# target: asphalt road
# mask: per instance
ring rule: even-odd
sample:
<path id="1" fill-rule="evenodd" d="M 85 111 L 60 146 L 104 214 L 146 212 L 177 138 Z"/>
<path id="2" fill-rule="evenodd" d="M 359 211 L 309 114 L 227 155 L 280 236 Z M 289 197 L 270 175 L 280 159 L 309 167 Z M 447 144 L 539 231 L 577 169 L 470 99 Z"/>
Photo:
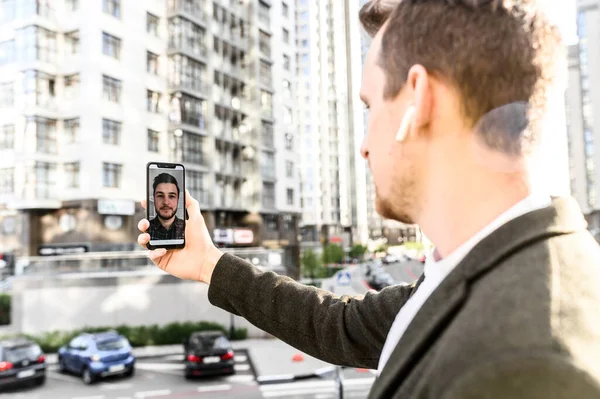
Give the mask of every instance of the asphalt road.
<path id="1" fill-rule="evenodd" d="M 111 377 L 89 386 L 85 385 L 79 376 L 59 372 L 56 365 L 49 365 L 46 383 L 43 387 L 24 387 L 9 389 L 0 394 L 0 398 L 21 399 L 139 399 L 153 398 L 160 399 L 183 398 L 283 398 L 312 399 L 334 399 L 339 397 L 332 376 L 327 379 L 314 379 L 283 383 L 259 385 L 256 381 L 255 371 L 245 350 L 237 350 L 235 360 L 236 374 L 232 376 L 201 378 L 187 381 L 183 375 L 183 367 L 181 356 L 166 356 L 150 359 L 139 359 L 136 363 L 136 374 L 132 377 Z M 373 381 L 373 376 L 370 372 L 348 369 L 344 370 L 344 398 L 366 398 Z"/>
<path id="2" fill-rule="evenodd" d="M 391 275 L 394 280 L 399 283 L 409 283 L 417 280 L 422 273 L 425 266 L 419 261 L 405 261 L 387 265 L 383 265 L 384 270 Z"/>

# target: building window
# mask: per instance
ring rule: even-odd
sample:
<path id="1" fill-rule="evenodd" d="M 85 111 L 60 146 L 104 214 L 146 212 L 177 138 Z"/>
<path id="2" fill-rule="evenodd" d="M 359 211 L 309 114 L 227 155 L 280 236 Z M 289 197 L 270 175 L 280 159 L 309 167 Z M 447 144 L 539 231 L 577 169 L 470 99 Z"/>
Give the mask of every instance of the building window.
<path id="1" fill-rule="evenodd" d="M 11 63 L 15 61 L 15 40 L 10 40 L 6 41 L 0 43 L 0 65 L 3 65 Z"/>
<path id="2" fill-rule="evenodd" d="M 79 162 L 75 162 L 69 163 L 64 164 L 64 168 L 66 184 L 66 188 L 78 188 L 79 186 L 80 165 Z"/>
<path id="3" fill-rule="evenodd" d="M 5 108 L 12 108 L 14 105 L 14 82 L 4 82 L 0 84 L 0 107 Z"/>
<path id="4" fill-rule="evenodd" d="M 294 205 L 294 190 L 288 188 L 287 191 L 287 205 Z"/>
<path id="5" fill-rule="evenodd" d="M 158 31 L 159 25 L 159 21 L 160 21 L 159 17 L 149 13 L 147 13 L 147 33 L 148 33 L 156 37 L 160 36 L 159 35 Z"/>
<path id="6" fill-rule="evenodd" d="M 116 121 L 107 119 L 103 119 L 103 144 L 118 145 L 120 141 L 122 126 L 121 122 Z"/>
<path id="7" fill-rule="evenodd" d="M 284 54 L 283 56 L 283 60 L 284 68 L 285 70 L 290 71 L 291 68 L 290 63 L 290 58 L 289 56 Z"/>
<path id="8" fill-rule="evenodd" d="M 18 30 L 16 32 L 16 46 L 22 61 L 26 62 L 41 61 L 49 63 L 54 63 L 56 60 L 56 33 L 40 27 L 32 25 Z"/>
<path id="9" fill-rule="evenodd" d="M 14 168 L 4 168 L 0 170 L 0 195 L 13 194 L 14 188 Z"/>
<path id="10" fill-rule="evenodd" d="M 121 39 L 111 35 L 103 31 L 102 37 L 103 43 L 103 54 L 111 57 L 116 59 L 120 59 L 121 47 Z"/>
<path id="11" fill-rule="evenodd" d="M 285 149 L 289 151 L 292 151 L 293 149 L 293 138 L 292 134 L 288 133 L 286 133 L 285 136 Z"/>
<path id="12" fill-rule="evenodd" d="M 55 154 L 57 151 L 56 124 L 56 120 L 39 117 L 27 117 L 27 129 L 31 128 L 35 128 L 36 144 L 36 150 L 42 153 Z"/>
<path id="13" fill-rule="evenodd" d="M 13 125 L 5 125 L 0 127 L 0 150 L 7 149 L 14 149 L 14 144 L 15 126 Z"/>
<path id="14" fill-rule="evenodd" d="M 180 102 L 181 118 L 183 123 L 194 126 L 202 129 L 206 128 L 205 127 L 206 102 L 200 99 L 185 94 L 181 96 Z"/>
<path id="15" fill-rule="evenodd" d="M 120 6 L 120 0 L 103 0 L 103 10 L 104 12 L 113 16 L 120 19 L 121 16 L 120 11 L 121 7 Z"/>
<path id="16" fill-rule="evenodd" d="M 178 88 L 180 87 L 203 93 L 207 91 L 206 79 L 206 66 L 202 63 L 185 56 L 177 54 L 169 57 L 169 85 L 174 88 Z"/>
<path id="17" fill-rule="evenodd" d="M 148 51 L 147 54 L 147 72 L 153 75 L 158 75 L 158 55 Z"/>
<path id="18" fill-rule="evenodd" d="M 75 143 L 79 134 L 80 124 L 80 118 L 74 118 L 70 119 L 64 121 L 64 127 L 66 142 L 69 143 Z"/>
<path id="19" fill-rule="evenodd" d="M 287 18 L 289 15 L 289 8 L 288 4 L 284 2 L 283 4 L 282 2 L 282 12 L 283 16 Z"/>
<path id="20" fill-rule="evenodd" d="M 56 165 L 51 163 L 43 162 L 36 162 L 34 168 L 32 176 L 34 178 L 36 199 L 37 198 L 47 199 L 55 196 L 56 190 L 55 183 L 56 185 Z"/>
<path id="21" fill-rule="evenodd" d="M 290 108 L 286 106 L 282 108 L 284 108 L 283 122 L 286 124 L 292 124 L 293 119 L 292 112 L 291 108 Z"/>
<path id="22" fill-rule="evenodd" d="M 153 131 L 155 130 L 148 129 L 147 132 L 147 137 L 148 145 L 147 147 L 149 152 L 159 152 L 159 143 L 160 133 L 157 131 Z"/>
<path id="23" fill-rule="evenodd" d="M 275 207 L 275 184 L 271 183 L 263 183 L 262 198 L 262 204 L 263 208 L 268 209 L 274 209 Z"/>
<path id="24" fill-rule="evenodd" d="M 268 26 L 270 25 L 270 6 L 266 3 L 262 1 L 259 0 L 259 20 L 263 23 Z"/>
<path id="25" fill-rule="evenodd" d="M 274 134 L 273 125 L 272 123 L 264 122 L 264 121 L 260 124 L 262 124 L 261 136 L 261 140 L 263 147 L 268 148 L 274 148 Z"/>
<path id="26" fill-rule="evenodd" d="M 15 19 L 16 15 L 16 0 L 4 0 L 0 2 L 0 22 L 9 22 Z"/>
<path id="27" fill-rule="evenodd" d="M 169 29 L 169 47 L 172 48 L 183 49 L 193 54 L 205 57 L 207 52 L 205 41 L 205 32 L 203 28 L 184 18 L 180 17 L 174 17 L 169 20 L 168 31 Z"/>
<path id="28" fill-rule="evenodd" d="M 289 161 L 286 161 L 286 177 L 289 178 L 293 178 L 294 172 L 294 166 L 293 162 Z"/>
<path id="29" fill-rule="evenodd" d="M 271 179 L 275 179 L 275 156 L 272 152 L 263 151 L 261 155 L 261 174 L 264 178 Z"/>
<path id="30" fill-rule="evenodd" d="M 159 113 L 160 111 L 160 93 L 151 90 L 147 90 L 147 111 L 150 112 L 155 113 Z"/>
<path id="31" fill-rule="evenodd" d="M 71 100 L 77 98 L 79 94 L 80 80 L 79 74 L 75 74 L 73 75 L 65 76 L 64 80 L 65 88 L 65 95 L 66 99 Z"/>
<path id="32" fill-rule="evenodd" d="M 103 74 L 103 96 L 105 100 L 112 102 L 119 103 L 121 95 L 121 81 L 110 77 Z"/>
<path id="33" fill-rule="evenodd" d="M 272 95 L 272 94 L 266 91 L 262 90 L 260 91 L 261 95 L 261 111 L 263 116 L 271 118 L 273 114 Z"/>
<path id="34" fill-rule="evenodd" d="M 272 79 L 271 66 L 268 62 L 261 60 L 259 66 L 259 77 L 261 84 L 262 84 L 269 87 L 272 85 Z"/>
<path id="35" fill-rule="evenodd" d="M 197 200 L 202 204 L 208 203 L 208 193 L 205 186 L 205 175 L 204 173 L 187 169 L 186 172 L 186 186 L 189 191 L 191 196 Z"/>
<path id="36" fill-rule="evenodd" d="M 71 55 L 79 53 L 80 42 L 79 31 L 72 31 L 74 32 L 66 33 L 65 36 L 66 55 Z"/>
<path id="37" fill-rule="evenodd" d="M 184 132 L 183 137 L 183 162 L 191 163 L 194 164 L 203 165 L 204 163 L 203 138 L 200 136 L 193 133 Z"/>
<path id="38" fill-rule="evenodd" d="M 271 55 L 271 36 L 267 33 L 261 30 L 260 32 L 259 30 L 259 48 L 260 50 L 265 56 L 270 57 Z"/>
<path id="39" fill-rule="evenodd" d="M 77 11 L 79 7 L 79 0 L 66 0 L 65 2 L 66 10 L 72 12 Z"/>
<path id="40" fill-rule="evenodd" d="M 288 44 L 289 44 L 290 41 L 289 32 L 286 28 L 283 28 L 282 31 L 283 41 Z"/>
<path id="41" fill-rule="evenodd" d="M 120 186 L 122 171 L 122 165 L 118 164 L 108 163 L 103 163 L 103 186 L 111 188 L 119 188 Z"/>
<path id="42" fill-rule="evenodd" d="M 54 105 L 56 81 L 55 77 L 39 71 L 30 70 L 24 72 L 23 89 L 24 101 L 26 105 L 31 106 L 37 105 L 45 107 L 50 107 Z"/>
<path id="43" fill-rule="evenodd" d="M 291 86 L 291 82 L 287 80 L 283 80 L 282 84 L 283 86 L 283 91 L 284 97 L 289 99 L 292 98 Z"/>

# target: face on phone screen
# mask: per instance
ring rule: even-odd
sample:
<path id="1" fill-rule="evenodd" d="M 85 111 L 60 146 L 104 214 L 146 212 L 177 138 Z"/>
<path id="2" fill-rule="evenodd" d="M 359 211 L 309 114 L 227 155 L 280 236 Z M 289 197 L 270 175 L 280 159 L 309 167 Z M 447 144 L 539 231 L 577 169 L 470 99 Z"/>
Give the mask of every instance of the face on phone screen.
<path id="1" fill-rule="evenodd" d="M 151 164 L 148 168 L 148 218 L 150 225 L 147 232 L 150 236 L 150 245 L 154 246 L 171 245 L 179 245 L 184 244 L 185 230 L 185 212 L 184 199 L 185 195 L 184 186 L 184 170 L 180 165 L 173 168 L 159 168 L 159 166 Z"/>

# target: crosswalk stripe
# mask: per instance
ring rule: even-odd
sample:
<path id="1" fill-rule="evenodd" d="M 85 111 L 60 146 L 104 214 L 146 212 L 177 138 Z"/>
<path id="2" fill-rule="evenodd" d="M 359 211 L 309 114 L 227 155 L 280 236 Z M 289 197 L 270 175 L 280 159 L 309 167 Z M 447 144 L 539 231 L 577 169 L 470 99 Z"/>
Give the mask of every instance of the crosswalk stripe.
<path id="1" fill-rule="evenodd" d="M 199 392 L 210 392 L 223 391 L 227 391 L 232 389 L 232 386 L 228 384 L 224 384 L 222 385 L 218 385 L 206 386 L 198 387 L 197 390 Z"/>

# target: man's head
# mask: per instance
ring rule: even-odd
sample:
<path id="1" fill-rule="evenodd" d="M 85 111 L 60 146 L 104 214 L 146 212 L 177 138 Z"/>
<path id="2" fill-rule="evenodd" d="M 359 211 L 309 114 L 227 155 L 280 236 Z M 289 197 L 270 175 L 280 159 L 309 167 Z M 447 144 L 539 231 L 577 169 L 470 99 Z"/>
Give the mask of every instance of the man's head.
<path id="1" fill-rule="evenodd" d="M 536 137 L 540 116 L 544 111 L 546 93 L 554 70 L 555 53 L 559 39 L 556 29 L 539 12 L 534 0 L 372 0 L 361 9 L 360 17 L 363 26 L 373 39 L 365 64 L 361 97 L 370 109 L 368 127 L 361 153 L 369 161 L 377 191 L 377 209 L 382 216 L 413 224 L 433 173 L 444 168 L 454 168 L 454 164 L 440 165 L 450 151 L 457 156 L 477 145 L 490 153 L 518 161 L 526 155 Z"/>
<path id="2" fill-rule="evenodd" d="M 167 173 L 161 173 L 154 178 L 153 185 L 153 192 L 155 209 L 158 217 L 162 220 L 168 220 L 174 217 L 177 211 L 180 192 L 177 180 L 171 175 Z"/>

